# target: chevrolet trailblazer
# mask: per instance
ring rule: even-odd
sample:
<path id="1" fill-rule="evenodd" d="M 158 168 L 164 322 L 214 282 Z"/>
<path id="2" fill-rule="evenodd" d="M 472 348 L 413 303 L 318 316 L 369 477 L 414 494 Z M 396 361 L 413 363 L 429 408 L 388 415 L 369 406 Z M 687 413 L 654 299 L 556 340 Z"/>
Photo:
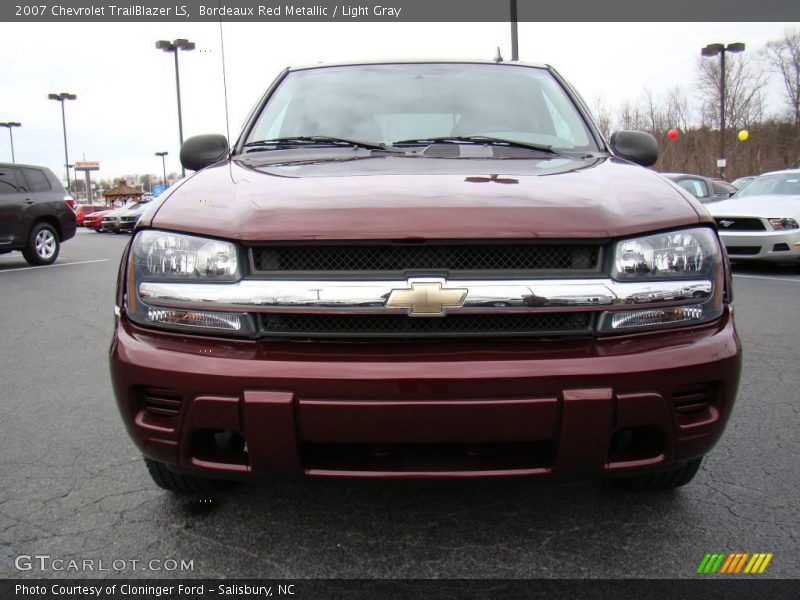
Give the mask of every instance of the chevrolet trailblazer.
<path id="1" fill-rule="evenodd" d="M 181 151 L 182 164 L 195 172 L 153 201 L 140 220 L 120 266 L 111 366 L 115 395 L 124 421 L 157 485 L 176 492 L 209 491 L 229 479 L 269 476 L 392 478 L 549 476 L 614 479 L 632 488 L 669 489 L 688 483 L 721 434 L 733 407 L 740 374 L 741 349 L 732 318 L 730 273 L 712 218 L 693 196 L 646 168 L 659 156 L 656 141 L 647 133 L 622 131 L 605 140 L 580 97 L 551 67 L 517 63 L 418 61 L 329 65 L 285 69 L 262 97 L 232 148 L 222 135 L 188 138 Z"/>

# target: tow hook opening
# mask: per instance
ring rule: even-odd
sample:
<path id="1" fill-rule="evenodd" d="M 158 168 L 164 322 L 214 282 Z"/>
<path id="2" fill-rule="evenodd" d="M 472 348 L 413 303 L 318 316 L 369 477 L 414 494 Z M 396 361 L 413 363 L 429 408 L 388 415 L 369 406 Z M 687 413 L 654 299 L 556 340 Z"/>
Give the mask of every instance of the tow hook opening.
<path id="1" fill-rule="evenodd" d="M 191 456 L 204 462 L 248 466 L 249 460 L 245 438 L 240 432 L 226 429 L 196 429 L 191 436 Z"/>
<path id="2" fill-rule="evenodd" d="M 665 451 L 665 438 L 663 429 L 656 425 L 643 426 L 620 429 L 612 436 L 609 446 L 609 457 L 608 462 L 612 464 L 655 459 L 663 455 Z"/>

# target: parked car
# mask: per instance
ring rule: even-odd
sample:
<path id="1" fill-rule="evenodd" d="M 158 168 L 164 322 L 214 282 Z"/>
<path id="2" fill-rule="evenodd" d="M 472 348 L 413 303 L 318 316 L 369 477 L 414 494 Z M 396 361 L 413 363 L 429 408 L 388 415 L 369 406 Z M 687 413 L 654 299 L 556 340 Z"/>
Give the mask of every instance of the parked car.
<path id="1" fill-rule="evenodd" d="M 108 232 L 119 233 L 120 217 L 128 211 L 129 207 L 126 206 L 122 208 L 118 208 L 104 214 L 101 223 L 101 230 L 104 232 Z"/>
<path id="2" fill-rule="evenodd" d="M 707 203 L 727 199 L 739 190 L 733 185 L 722 180 L 690 174 L 678 173 L 662 173 L 663 176 L 685 189 L 703 203 Z"/>
<path id="3" fill-rule="evenodd" d="M 722 240 L 731 259 L 747 261 L 796 262 L 800 256 L 800 168 L 767 173 L 756 178 L 730 199 L 707 206 L 715 220 Z"/>
<path id="4" fill-rule="evenodd" d="M 34 265 L 45 265 L 53 263 L 59 255 L 61 243 L 73 237 L 76 230 L 75 214 L 66 202 L 71 199 L 57 177 L 46 167 L 30 165 L 0 163 L 0 255 L 19 249 L 28 263 Z"/>
<path id="5" fill-rule="evenodd" d="M 734 406 L 742 354 L 730 311 L 730 275 L 712 218 L 684 193 L 647 168 L 658 159 L 658 145 L 649 133 L 622 131 L 604 140 L 579 95 L 550 67 L 519 63 L 410 61 L 287 68 L 263 96 L 232 149 L 223 135 L 188 138 L 181 149 L 182 164 L 195 173 L 172 186 L 146 209 L 121 260 L 110 361 L 114 391 L 123 420 L 157 485 L 177 492 L 212 490 L 221 479 L 272 476 L 391 478 L 538 476 L 617 477 L 633 488 L 668 489 L 688 483 L 721 434 Z"/>
<path id="6" fill-rule="evenodd" d="M 132 232 L 136 224 L 148 205 L 152 201 L 152 197 L 148 198 L 143 198 L 143 200 L 131 206 L 127 209 L 116 216 L 116 233 L 128 233 Z"/>
<path id="7" fill-rule="evenodd" d="M 83 225 L 88 229 L 91 229 L 99 233 L 103 233 L 102 224 L 102 220 L 108 213 L 115 212 L 111 209 L 95 212 L 85 216 Z"/>
<path id="8" fill-rule="evenodd" d="M 757 176 L 745 176 L 736 179 L 730 183 L 738 190 L 741 189 L 751 182 L 757 178 Z"/>
<path id="9" fill-rule="evenodd" d="M 107 210 L 107 207 L 104 205 L 96 205 L 82 204 L 75 207 L 74 209 L 76 217 L 76 224 L 79 226 L 83 226 L 85 217 L 93 213 L 100 211 Z"/>

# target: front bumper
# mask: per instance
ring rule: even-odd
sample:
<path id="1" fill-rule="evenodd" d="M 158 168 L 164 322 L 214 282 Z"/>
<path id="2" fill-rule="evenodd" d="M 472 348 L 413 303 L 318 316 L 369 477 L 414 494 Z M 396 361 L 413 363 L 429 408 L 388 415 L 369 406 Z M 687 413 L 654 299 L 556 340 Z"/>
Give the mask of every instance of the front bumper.
<path id="1" fill-rule="evenodd" d="M 158 332 L 133 326 L 124 316 L 118 317 L 111 349 L 111 370 L 116 398 L 128 431 L 143 454 L 177 469 L 207 475 L 242 477 L 265 475 L 365 477 L 466 477 L 555 475 L 597 477 L 659 469 L 707 453 L 720 437 L 734 402 L 740 374 L 741 348 L 728 311 L 714 324 L 689 329 L 595 340 L 396 343 L 241 342 Z"/>
<path id="2" fill-rule="evenodd" d="M 790 262 L 800 259 L 800 229 L 784 231 L 727 232 L 723 231 L 719 232 L 721 240 L 728 252 L 729 258 L 733 260 L 750 260 L 780 262 Z"/>
<path id="3" fill-rule="evenodd" d="M 122 232 L 129 233 L 133 232 L 138 221 L 138 219 L 127 221 L 119 221 L 116 231 Z"/>

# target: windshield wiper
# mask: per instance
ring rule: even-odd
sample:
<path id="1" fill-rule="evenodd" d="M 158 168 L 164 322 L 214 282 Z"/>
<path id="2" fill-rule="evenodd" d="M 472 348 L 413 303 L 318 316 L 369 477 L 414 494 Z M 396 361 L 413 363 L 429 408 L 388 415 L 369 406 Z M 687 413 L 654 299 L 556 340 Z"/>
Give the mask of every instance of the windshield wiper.
<path id="1" fill-rule="evenodd" d="M 306 145 L 343 145 L 376 150 L 386 150 L 385 144 L 382 143 L 348 139 L 322 135 L 316 135 L 312 136 L 302 136 L 286 137 L 264 140 L 260 140 L 247 143 L 243 147 L 254 149 L 249 151 L 257 151 L 266 146 L 283 146 Z"/>
<path id="2" fill-rule="evenodd" d="M 402 144 L 425 144 L 446 143 L 459 144 L 463 143 L 476 144 L 499 145 L 529 149 L 560 155 L 563 154 L 552 147 L 552 145 L 543 145 L 487 136 L 475 135 L 468 136 L 448 136 L 414 139 L 400 140 L 392 143 L 394 146 Z"/>

